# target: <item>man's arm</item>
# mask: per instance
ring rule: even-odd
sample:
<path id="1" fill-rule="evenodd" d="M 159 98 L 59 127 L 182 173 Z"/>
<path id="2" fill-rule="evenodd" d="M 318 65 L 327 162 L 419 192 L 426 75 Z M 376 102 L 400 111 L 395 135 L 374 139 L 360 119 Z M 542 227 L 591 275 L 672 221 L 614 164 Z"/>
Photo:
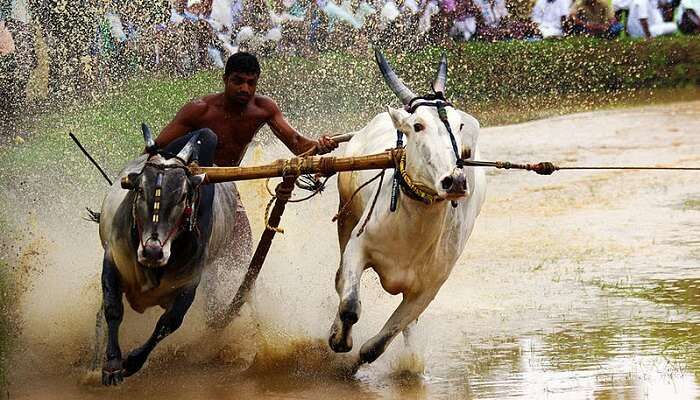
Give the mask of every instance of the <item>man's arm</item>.
<path id="1" fill-rule="evenodd" d="M 324 154 L 330 152 L 338 146 L 333 140 L 326 136 L 321 137 L 319 141 L 308 139 L 300 134 L 287 122 L 277 104 L 271 99 L 262 96 L 260 105 L 271 113 L 267 122 L 274 134 L 296 155 L 301 154 L 313 148 L 317 148 L 317 154 Z"/>
<path id="2" fill-rule="evenodd" d="M 203 115 L 206 111 L 208 106 L 203 100 L 196 100 L 183 106 L 170 123 L 166 125 L 155 140 L 157 148 L 163 148 L 176 139 L 198 128 L 196 123 L 199 117 Z"/>

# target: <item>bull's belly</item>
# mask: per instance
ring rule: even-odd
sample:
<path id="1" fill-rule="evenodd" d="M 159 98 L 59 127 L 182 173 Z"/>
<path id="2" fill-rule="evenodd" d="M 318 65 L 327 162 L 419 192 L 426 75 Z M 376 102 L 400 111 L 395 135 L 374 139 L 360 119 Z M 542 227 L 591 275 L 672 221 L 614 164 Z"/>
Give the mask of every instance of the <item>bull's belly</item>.
<path id="1" fill-rule="evenodd" d="M 374 270 L 379 277 L 382 287 L 389 293 L 393 295 L 401 293 L 408 296 L 422 292 L 428 288 L 438 288 L 447 279 L 454 265 L 445 258 L 436 253 L 424 254 L 417 254 L 407 249 L 395 252 L 377 249 L 368 251 L 369 260 L 368 266 Z"/>
<path id="2" fill-rule="evenodd" d="M 152 276 L 148 274 L 148 270 L 141 266 L 133 260 L 126 260 L 117 258 L 115 263 L 120 275 L 120 282 L 127 301 L 133 310 L 142 313 L 148 308 L 156 306 L 167 307 L 182 288 L 195 284 L 199 279 L 198 272 L 194 271 L 178 274 L 177 271 L 166 271 L 157 282 Z"/>
<path id="3" fill-rule="evenodd" d="M 140 292 L 133 290 L 125 291 L 125 296 L 131 308 L 139 313 L 143 313 L 146 309 L 157 306 L 160 306 L 165 309 L 171 304 L 175 297 L 175 293 L 171 290 L 165 293 L 157 288 L 144 292 Z"/>

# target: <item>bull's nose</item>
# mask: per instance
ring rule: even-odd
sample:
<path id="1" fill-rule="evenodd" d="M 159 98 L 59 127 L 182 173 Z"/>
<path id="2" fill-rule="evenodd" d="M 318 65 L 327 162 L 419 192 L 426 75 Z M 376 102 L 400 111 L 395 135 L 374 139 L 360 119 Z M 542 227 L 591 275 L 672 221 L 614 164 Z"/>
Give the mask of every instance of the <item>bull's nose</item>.
<path id="1" fill-rule="evenodd" d="M 162 259 L 164 254 L 162 246 L 158 245 L 149 245 L 144 246 L 143 251 L 143 256 L 146 260 L 156 262 Z"/>
<path id="2" fill-rule="evenodd" d="M 466 190 L 466 184 L 467 186 L 466 178 L 462 173 L 457 175 L 449 175 L 442 179 L 441 184 L 442 188 L 448 193 L 464 193 Z"/>

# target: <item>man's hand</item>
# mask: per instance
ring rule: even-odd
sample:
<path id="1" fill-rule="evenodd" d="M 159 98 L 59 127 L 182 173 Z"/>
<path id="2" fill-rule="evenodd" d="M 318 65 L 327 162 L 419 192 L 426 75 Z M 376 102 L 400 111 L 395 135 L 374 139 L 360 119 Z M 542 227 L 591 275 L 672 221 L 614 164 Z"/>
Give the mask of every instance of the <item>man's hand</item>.
<path id="1" fill-rule="evenodd" d="M 332 151 L 338 147 L 338 143 L 334 142 L 329 136 L 325 135 L 318 140 L 316 147 L 316 154 L 320 155 L 328 153 Z"/>

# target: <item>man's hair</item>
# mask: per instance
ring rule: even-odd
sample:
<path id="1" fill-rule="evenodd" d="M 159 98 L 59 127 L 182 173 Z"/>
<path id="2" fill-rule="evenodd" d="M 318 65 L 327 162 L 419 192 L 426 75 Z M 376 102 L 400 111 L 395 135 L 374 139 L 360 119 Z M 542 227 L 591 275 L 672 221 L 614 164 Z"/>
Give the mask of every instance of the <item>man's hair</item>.
<path id="1" fill-rule="evenodd" d="M 247 52 L 237 52 L 228 58 L 225 69 L 224 76 L 229 76 L 231 73 L 236 72 L 250 74 L 261 74 L 260 66 L 257 59 L 254 55 Z"/>

